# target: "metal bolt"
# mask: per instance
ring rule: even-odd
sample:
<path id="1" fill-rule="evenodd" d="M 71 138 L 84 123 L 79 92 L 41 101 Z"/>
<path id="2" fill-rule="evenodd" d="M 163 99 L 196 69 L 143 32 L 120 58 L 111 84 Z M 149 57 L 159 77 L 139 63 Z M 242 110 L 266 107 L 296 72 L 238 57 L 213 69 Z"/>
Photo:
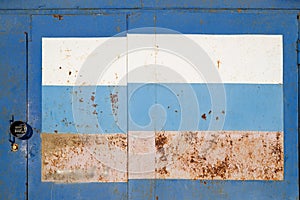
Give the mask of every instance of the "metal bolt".
<path id="1" fill-rule="evenodd" d="M 18 147 L 19 149 L 18 144 L 14 143 L 13 143 L 11 146 L 11 151 L 15 152 L 18 151 Z"/>

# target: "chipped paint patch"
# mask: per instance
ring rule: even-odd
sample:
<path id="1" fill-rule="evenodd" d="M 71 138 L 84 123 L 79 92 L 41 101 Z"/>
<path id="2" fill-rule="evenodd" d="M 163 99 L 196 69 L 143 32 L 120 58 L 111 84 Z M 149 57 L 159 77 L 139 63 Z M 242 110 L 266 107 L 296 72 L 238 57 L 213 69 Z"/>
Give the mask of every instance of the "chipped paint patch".
<path id="1" fill-rule="evenodd" d="M 67 134 L 49 134 L 45 133 L 41 135 L 42 139 L 42 181 L 51 182 L 63 182 L 67 183 L 80 182 L 127 182 L 127 136 L 124 134 Z"/>
<path id="2" fill-rule="evenodd" d="M 157 150 L 156 157 L 156 177 L 159 179 L 209 179 L 244 180 L 283 180 L 284 173 L 283 136 L 283 132 L 256 132 L 228 131 L 210 132 L 200 131 L 196 132 L 188 131 L 186 132 L 160 132 L 156 133 L 156 146 Z"/>

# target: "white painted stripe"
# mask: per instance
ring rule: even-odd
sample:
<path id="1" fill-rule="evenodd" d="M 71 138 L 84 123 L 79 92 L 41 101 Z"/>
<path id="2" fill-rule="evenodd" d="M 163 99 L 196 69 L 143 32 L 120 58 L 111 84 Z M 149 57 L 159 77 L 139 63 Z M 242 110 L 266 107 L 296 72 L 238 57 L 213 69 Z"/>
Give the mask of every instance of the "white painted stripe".
<path id="1" fill-rule="evenodd" d="M 121 77 L 125 77 L 126 73 L 126 57 L 121 55 L 122 52 L 126 54 L 126 37 L 112 37 L 114 38 L 104 37 L 102 38 L 42 38 L 42 85 L 62 85 L 66 86 L 95 85 L 126 85 L 126 80 L 121 80 Z M 111 45 L 112 42 L 119 45 L 116 47 Z M 108 57 L 104 57 L 108 53 Z"/>
<path id="2" fill-rule="evenodd" d="M 282 35 L 206 35 L 196 34 L 192 35 L 164 34 L 130 34 L 126 37 L 100 38 L 43 38 L 42 59 L 43 74 L 42 85 L 126 85 L 127 81 L 131 83 L 139 82 L 140 83 L 150 82 L 155 83 L 213 83 L 217 82 L 230 83 L 283 84 L 283 48 Z M 211 72 L 216 74 L 221 78 L 219 80 L 210 77 Z M 186 47 L 191 47 L 190 50 L 186 50 L 187 56 L 180 51 Z M 178 46 L 182 46 L 182 49 L 178 49 Z M 204 62 L 195 62 L 195 60 Z"/>
<path id="3" fill-rule="evenodd" d="M 153 46 L 153 49 L 140 49 L 134 52 L 130 52 L 128 58 L 128 62 L 129 71 L 133 71 L 134 69 L 141 68 L 145 75 L 136 74 L 136 73 L 129 74 L 128 82 L 152 82 L 175 83 L 205 83 L 218 82 L 218 80 L 211 79 L 210 74 L 204 72 L 203 68 L 215 68 L 223 83 L 245 83 L 268 84 L 275 84 L 282 83 L 283 79 L 283 56 L 282 35 L 205 35 L 197 34 L 181 35 L 175 34 L 171 35 L 165 34 L 150 35 L 140 34 L 128 34 L 129 50 L 138 44 L 143 43 L 147 46 Z M 204 62 L 196 63 L 191 59 L 182 54 L 178 54 L 181 50 L 171 43 L 179 43 L 179 47 L 190 47 L 186 52 L 193 57 L 202 56 L 204 57 L 198 58 Z M 201 54 L 201 49 L 205 52 L 207 57 L 211 60 L 211 65 L 203 60 L 207 59 Z M 183 45 L 192 41 L 192 45 Z"/>

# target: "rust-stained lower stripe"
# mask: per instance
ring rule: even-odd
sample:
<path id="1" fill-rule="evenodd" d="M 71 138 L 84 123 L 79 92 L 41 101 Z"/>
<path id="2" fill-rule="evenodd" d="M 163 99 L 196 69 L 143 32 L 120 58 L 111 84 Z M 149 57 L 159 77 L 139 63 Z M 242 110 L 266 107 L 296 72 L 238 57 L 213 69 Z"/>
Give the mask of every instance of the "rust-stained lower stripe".
<path id="1" fill-rule="evenodd" d="M 123 182 L 127 181 L 127 138 L 125 134 L 107 134 L 103 135 L 97 134 L 45 134 L 45 133 L 41 135 L 42 137 L 42 181 L 53 182 L 65 182 L 69 183 L 80 182 Z"/>
<path id="2" fill-rule="evenodd" d="M 225 131 L 223 132 L 160 132 L 156 134 L 156 178 L 161 179 L 169 178 L 196 179 L 215 179 L 238 180 L 283 180 L 284 157 L 283 156 L 283 132 L 255 132 Z"/>
<path id="3" fill-rule="evenodd" d="M 129 179 L 202 179 L 210 180 L 214 179 L 235 180 L 283 180 L 284 176 L 283 132 L 227 131 L 166 131 L 154 132 L 149 131 L 145 132 L 129 132 L 129 141 L 126 134 L 52 134 L 42 133 L 42 181 L 53 182 L 65 182 L 69 183 L 84 182 L 125 182 Z M 127 152 L 127 142 L 129 147 Z"/>

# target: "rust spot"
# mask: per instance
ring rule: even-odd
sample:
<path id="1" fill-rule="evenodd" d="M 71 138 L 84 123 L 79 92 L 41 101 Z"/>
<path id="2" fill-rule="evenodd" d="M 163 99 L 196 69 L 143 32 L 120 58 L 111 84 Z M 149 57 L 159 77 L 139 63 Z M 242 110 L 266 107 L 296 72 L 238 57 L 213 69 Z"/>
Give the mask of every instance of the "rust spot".
<path id="1" fill-rule="evenodd" d="M 120 30 L 120 26 L 117 26 L 116 28 L 117 32 L 120 32 L 121 28 Z"/>
<path id="2" fill-rule="evenodd" d="M 108 140 L 110 144 L 123 150 L 126 150 L 127 148 L 127 136 L 124 134 L 120 134 L 116 135 L 112 135 L 107 137 Z"/>
<path id="3" fill-rule="evenodd" d="M 63 18 L 63 16 L 58 14 L 54 14 L 53 17 L 59 19 L 57 20 L 62 20 Z"/>
<path id="4" fill-rule="evenodd" d="M 242 11 L 242 9 L 240 8 L 236 10 L 238 11 L 236 12 L 241 13 Z"/>
<path id="5" fill-rule="evenodd" d="M 83 102 L 84 101 L 82 97 L 81 99 L 80 97 L 79 102 Z"/>
<path id="6" fill-rule="evenodd" d="M 58 133 L 58 131 L 56 130 L 54 130 L 54 133 Z"/>
<path id="7" fill-rule="evenodd" d="M 90 99 L 92 100 L 90 101 L 94 101 L 95 100 L 95 96 L 92 95 Z"/>
<path id="8" fill-rule="evenodd" d="M 162 147 L 163 149 L 164 143 L 165 145 L 168 141 L 168 140 L 165 134 L 163 133 L 165 132 L 158 132 L 160 133 L 156 134 L 155 141 L 155 145 L 157 150 L 161 149 Z"/>
<path id="9" fill-rule="evenodd" d="M 70 70 L 68 74 L 69 74 L 69 77 L 72 73 Z"/>
<path id="10" fill-rule="evenodd" d="M 92 106 L 96 108 L 98 104 L 92 104 Z"/>
<path id="11" fill-rule="evenodd" d="M 155 170 L 156 172 L 157 173 L 161 175 L 169 175 L 169 173 L 166 168 L 165 166 L 161 168 Z"/>
<path id="12" fill-rule="evenodd" d="M 223 110 L 220 112 L 223 114 L 225 114 L 225 111 Z"/>
<path id="13" fill-rule="evenodd" d="M 95 110 L 94 109 L 93 114 L 97 115 L 99 113 Z"/>
<path id="14" fill-rule="evenodd" d="M 217 64 L 218 70 L 220 67 L 221 61 L 219 60 L 218 59 Z"/>
<path id="15" fill-rule="evenodd" d="M 59 68 L 60 69 L 62 69 L 61 65 Z"/>
<path id="16" fill-rule="evenodd" d="M 219 117 L 217 115 L 216 120 L 219 120 Z"/>
<path id="17" fill-rule="evenodd" d="M 110 93 L 110 97 L 112 112 L 115 116 L 117 115 L 118 107 L 118 92 L 114 93 Z"/>
<path id="18" fill-rule="evenodd" d="M 156 196 L 156 200 L 159 200 L 159 198 L 160 197 Z"/>
<path id="19" fill-rule="evenodd" d="M 200 117 L 205 120 L 207 119 L 207 118 L 205 113 Z"/>

